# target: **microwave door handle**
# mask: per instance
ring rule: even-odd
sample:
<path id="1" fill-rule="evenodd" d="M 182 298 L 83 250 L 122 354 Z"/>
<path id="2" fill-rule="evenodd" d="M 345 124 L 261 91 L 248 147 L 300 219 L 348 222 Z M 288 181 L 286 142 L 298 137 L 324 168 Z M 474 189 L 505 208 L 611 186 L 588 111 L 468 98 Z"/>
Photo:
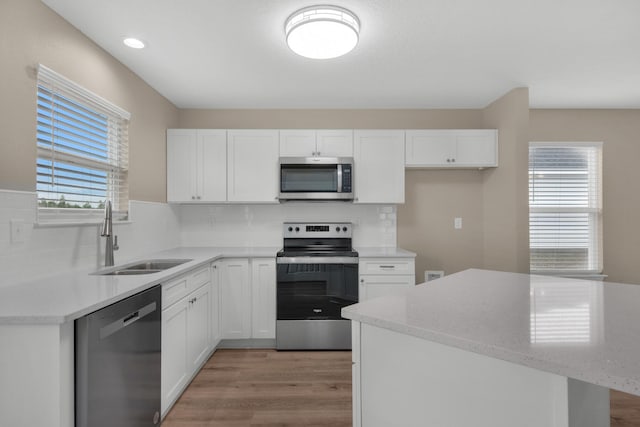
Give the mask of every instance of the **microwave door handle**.
<path id="1" fill-rule="evenodd" d="M 342 179 L 342 164 L 338 164 L 337 167 L 337 192 L 339 193 L 343 192 Z"/>

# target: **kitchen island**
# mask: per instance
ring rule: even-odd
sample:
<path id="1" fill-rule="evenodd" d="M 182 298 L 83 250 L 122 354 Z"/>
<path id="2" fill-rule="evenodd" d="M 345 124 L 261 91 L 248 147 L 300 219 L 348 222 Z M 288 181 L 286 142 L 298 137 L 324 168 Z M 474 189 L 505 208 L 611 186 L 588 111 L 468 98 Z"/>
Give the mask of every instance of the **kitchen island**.
<path id="1" fill-rule="evenodd" d="M 609 425 L 609 388 L 640 395 L 640 286 L 472 269 L 418 286 L 403 295 L 378 298 L 344 308 L 342 315 L 352 320 L 353 354 L 354 426 L 463 426 L 600 427 Z"/>

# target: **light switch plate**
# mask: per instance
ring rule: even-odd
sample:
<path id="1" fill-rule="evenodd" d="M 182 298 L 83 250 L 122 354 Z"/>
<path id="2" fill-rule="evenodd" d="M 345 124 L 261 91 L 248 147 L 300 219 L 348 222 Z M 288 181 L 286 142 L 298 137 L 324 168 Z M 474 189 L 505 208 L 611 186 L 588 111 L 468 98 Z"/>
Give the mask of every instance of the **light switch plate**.
<path id="1" fill-rule="evenodd" d="M 455 218 L 454 219 L 454 228 L 457 229 L 462 229 L 462 219 L 461 217 L 457 217 Z"/>
<path id="2" fill-rule="evenodd" d="M 23 219 L 12 219 L 10 221 L 11 233 L 10 231 L 11 237 L 11 243 L 21 243 L 25 241 L 25 224 Z"/>

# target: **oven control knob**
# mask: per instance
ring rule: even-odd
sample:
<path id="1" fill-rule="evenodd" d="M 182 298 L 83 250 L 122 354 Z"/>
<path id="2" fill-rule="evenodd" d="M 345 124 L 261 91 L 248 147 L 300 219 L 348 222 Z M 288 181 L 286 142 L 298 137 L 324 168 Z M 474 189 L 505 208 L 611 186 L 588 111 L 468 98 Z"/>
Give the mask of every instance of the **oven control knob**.
<path id="1" fill-rule="evenodd" d="M 298 232 L 300 231 L 300 228 L 299 227 L 295 227 L 295 231 Z"/>
<path id="2" fill-rule="evenodd" d="M 340 227 L 336 227 L 336 232 L 340 232 Z"/>
<path id="3" fill-rule="evenodd" d="M 343 227 L 343 231 L 346 232 L 347 232 L 347 227 Z"/>
<path id="4" fill-rule="evenodd" d="M 293 231 L 293 228 L 292 227 L 288 227 L 288 231 L 291 232 Z"/>

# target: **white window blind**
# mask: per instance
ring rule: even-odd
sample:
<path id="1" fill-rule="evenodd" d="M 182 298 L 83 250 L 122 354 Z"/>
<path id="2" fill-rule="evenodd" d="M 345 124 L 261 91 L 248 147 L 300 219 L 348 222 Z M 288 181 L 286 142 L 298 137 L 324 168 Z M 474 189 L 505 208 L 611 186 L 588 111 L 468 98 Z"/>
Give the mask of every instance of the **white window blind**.
<path id="1" fill-rule="evenodd" d="M 602 202 L 601 160 L 602 143 L 541 143 L 531 142 L 529 148 L 529 212 L 530 250 L 530 271 L 535 272 L 561 274 L 599 274 L 602 270 L 601 232 Z"/>
<path id="2" fill-rule="evenodd" d="M 128 207 L 128 126 L 130 114 L 44 66 L 39 65 L 37 77 L 37 177 L 38 222 L 81 221 L 91 221 L 101 217 L 105 201 L 112 200 L 115 216 L 121 219 L 126 216 Z"/>

